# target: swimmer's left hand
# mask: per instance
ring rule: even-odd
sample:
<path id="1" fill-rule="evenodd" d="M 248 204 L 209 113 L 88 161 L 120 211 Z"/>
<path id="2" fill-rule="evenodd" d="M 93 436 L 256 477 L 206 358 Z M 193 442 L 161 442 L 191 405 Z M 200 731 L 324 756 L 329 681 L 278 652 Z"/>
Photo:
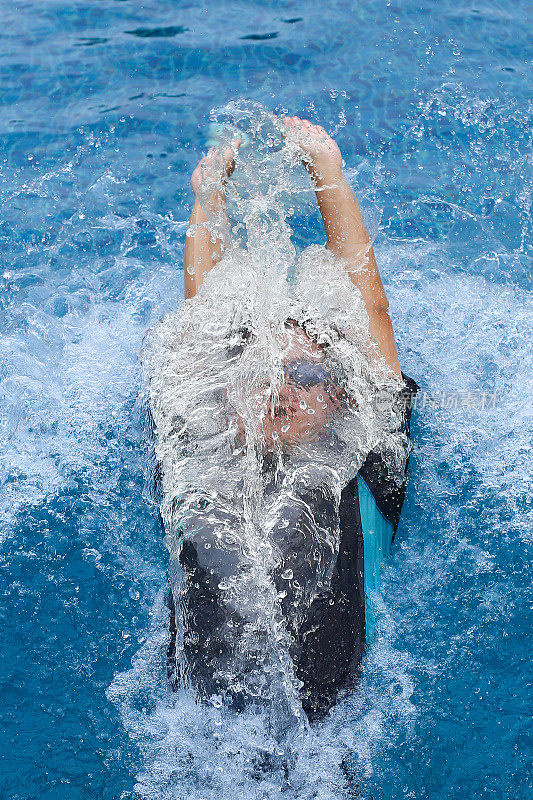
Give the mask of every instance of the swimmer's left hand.
<path id="1" fill-rule="evenodd" d="M 235 156 L 241 144 L 241 139 L 235 139 L 230 146 L 223 148 L 210 148 L 206 156 L 202 158 L 191 176 L 191 187 L 195 195 L 197 195 L 202 184 L 218 181 L 223 185 L 233 172 L 235 167 Z"/>

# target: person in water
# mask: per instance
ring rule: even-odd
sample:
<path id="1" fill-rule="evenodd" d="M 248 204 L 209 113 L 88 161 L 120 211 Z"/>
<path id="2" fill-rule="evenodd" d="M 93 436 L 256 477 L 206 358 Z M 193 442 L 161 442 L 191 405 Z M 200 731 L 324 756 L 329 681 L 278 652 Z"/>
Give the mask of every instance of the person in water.
<path id="1" fill-rule="evenodd" d="M 356 475 L 342 489 L 339 499 L 326 482 L 301 481 L 293 487 L 279 522 L 271 524 L 270 535 L 279 555 L 272 575 L 290 642 L 289 648 L 303 709 L 311 721 L 322 718 L 336 701 L 340 691 L 354 685 L 373 622 L 368 595 L 379 558 L 395 536 L 406 488 L 408 449 L 399 474 L 392 474 L 385 453 L 378 448 L 367 454 Z M 171 635 L 167 661 L 170 680 L 176 687 L 182 676 L 185 659 L 187 678 L 202 698 L 223 693 L 237 709 L 246 703 L 246 691 L 229 690 L 223 683 L 227 665 L 234 656 L 235 644 L 247 624 L 242 614 L 224 600 L 223 584 L 241 574 L 241 552 L 227 532 L 238 529 L 238 519 L 229 508 L 210 504 L 205 500 L 180 528 L 177 560 L 184 575 L 178 598 L 169 593 Z M 401 435 L 409 441 L 411 401 L 418 386 L 401 372 L 386 296 L 359 207 L 343 175 L 340 149 L 322 127 L 296 117 L 285 117 L 285 135 L 299 145 L 303 163 L 313 183 L 326 234 L 326 249 L 341 263 L 360 294 L 368 317 L 369 333 L 390 372 L 397 377 Z M 287 460 L 301 441 L 314 442 L 324 437 L 332 419 L 353 403 L 341 379 L 326 361 L 326 348 L 303 319 L 286 318 L 282 376 L 271 412 L 262 418 L 263 472 L 266 493 L 274 491 L 277 476 L 268 453 L 282 452 Z M 195 298 L 207 275 L 224 256 L 224 240 L 211 236 L 208 220 L 224 218 L 226 198 L 224 188 L 234 169 L 234 156 L 241 142 L 237 139 L 229 149 L 211 149 L 198 165 L 190 179 L 195 198 L 185 249 L 184 265 L 186 301 Z M 253 339 L 253 330 L 243 330 L 237 348 L 242 352 Z M 238 420 L 237 444 L 245 442 L 244 422 Z M 313 531 L 318 521 L 325 534 L 319 543 Z M 327 530 L 339 532 L 338 542 L 332 546 Z M 215 188 L 205 192 L 206 184 Z"/>

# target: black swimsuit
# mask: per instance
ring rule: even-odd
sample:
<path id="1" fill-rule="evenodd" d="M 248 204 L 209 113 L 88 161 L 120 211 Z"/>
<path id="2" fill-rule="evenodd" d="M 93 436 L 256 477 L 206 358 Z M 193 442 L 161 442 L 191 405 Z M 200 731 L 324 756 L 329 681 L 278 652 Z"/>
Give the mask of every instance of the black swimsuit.
<path id="1" fill-rule="evenodd" d="M 393 537 L 398 524 L 405 493 L 407 473 L 394 479 L 390 475 L 382 453 L 371 451 L 356 477 L 342 490 L 339 508 L 327 487 L 302 488 L 289 510 L 290 524 L 272 529 L 272 540 L 283 556 L 272 576 L 276 588 L 284 593 L 281 609 L 291 642 L 290 651 L 296 677 L 301 681 L 300 698 L 309 720 L 321 719 L 334 704 L 340 691 L 355 684 L 368 637 L 368 599 L 365 595 L 365 536 L 359 492 L 371 498 Z M 177 643 L 178 627 L 182 636 L 181 645 L 189 681 L 203 697 L 228 693 L 220 678 L 225 664 L 230 662 L 245 622 L 235 611 L 225 605 L 219 586 L 224 579 L 238 573 L 242 556 L 238 547 L 225 541 L 219 531 L 232 529 L 232 512 L 226 508 L 210 508 L 207 515 L 200 499 L 194 524 L 181 539 L 179 562 L 185 572 L 176 609 L 172 590 L 168 598 L 170 613 L 170 639 L 167 656 L 168 675 L 174 688 L 179 682 Z M 302 587 L 316 586 L 316 546 L 306 534 L 310 513 L 323 527 L 340 525 L 340 543 L 328 584 L 315 593 L 311 602 Z M 413 380 L 404 376 L 406 386 L 401 393 L 403 416 L 401 431 L 409 437 L 412 399 L 418 388 Z M 229 701 L 238 709 L 246 703 L 245 694 L 229 692 Z"/>

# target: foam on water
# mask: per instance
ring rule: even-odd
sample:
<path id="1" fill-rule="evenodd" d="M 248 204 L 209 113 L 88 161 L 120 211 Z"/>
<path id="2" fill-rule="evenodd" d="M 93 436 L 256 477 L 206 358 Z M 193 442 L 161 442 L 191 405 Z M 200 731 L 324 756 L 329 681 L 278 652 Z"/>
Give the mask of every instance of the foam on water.
<path id="1" fill-rule="evenodd" d="M 359 691 L 344 699 L 322 724 L 310 728 L 305 725 L 290 725 L 280 737 L 279 720 L 273 721 L 271 714 L 249 711 L 235 714 L 223 706 L 201 704 L 190 691 L 170 692 L 162 655 L 168 639 L 168 617 L 161 594 L 154 608 L 151 632 L 135 659 L 131 670 L 117 675 L 107 695 L 119 708 L 126 729 L 140 747 L 143 766 L 138 774 L 133 796 L 137 798 L 160 798 L 166 800 L 232 798 L 280 798 L 336 800 L 363 786 L 373 774 L 373 765 L 378 751 L 400 731 L 410 728 L 417 711 L 412 704 L 413 680 L 410 674 L 414 659 L 393 645 L 391 632 L 385 633 L 367 661 L 367 675 Z"/>
<path id="2" fill-rule="evenodd" d="M 63 163 L 39 178 L 25 181 L 14 193 L 4 188 L 4 240 L 11 262 L 1 275 L 3 294 L 1 355 L 2 379 L 1 454 L 3 492 L 0 510 L 0 540 L 6 537 L 20 508 L 67 487 L 73 470 L 84 468 L 93 481 L 106 481 L 105 471 L 97 469 L 106 447 L 97 433 L 107 424 L 120 426 L 125 404 L 136 396 L 138 379 L 138 350 L 150 315 L 177 303 L 180 293 L 175 276 L 175 262 L 181 249 L 172 242 L 187 226 L 148 210 L 139 194 L 127 188 L 127 164 L 111 170 L 100 153 L 111 134 L 97 139 L 91 135 Z M 25 234 L 20 245 L 11 238 L 11 227 L 23 207 Z M 60 217 L 61 223 L 49 236 L 51 246 L 45 247 L 49 217 Z M 142 235 L 154 238 L 141 260 Z M 158 265 L 150 265 L 150 251 L 158 250 Z M 65 209 L 65 195 L 69 197 L 70 208 Z M 128 217 L 121 211 L 129 205 Z"/>

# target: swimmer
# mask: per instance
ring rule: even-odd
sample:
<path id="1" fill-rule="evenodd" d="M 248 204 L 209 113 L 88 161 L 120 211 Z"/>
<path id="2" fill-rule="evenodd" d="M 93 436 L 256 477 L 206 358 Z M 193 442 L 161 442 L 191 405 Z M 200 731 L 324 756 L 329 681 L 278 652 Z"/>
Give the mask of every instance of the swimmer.
<path id="1" fill-rule="evenodd" d="M 271 576 L 278 593 L 285 626 L 290 635 L 290 651 L 302 706 L 310 721 L 322 719 L 336 701 L 340 692 L 354 685 L 373 624 L 366 594 L 380 565 L 370 561 L 387 548 L 396 532 L 406 487 L 408 448 L 399 474 L 391 475 L 385 453 L 378 449 L 369 452 L 357 474 L 337 496 L 327 481 L 306 481 L 304 468 L 268 532 L 279 556 Z M 224 695 L 234 708 L 242 708 L 247 702 L 246 691 L 223 684 L 247 619 L 224 599 L 221 585 L 243 573 L 242 552 L 235 544 L 235 534 L 242 522 L 238 511 L 207 496 L 199 502 L 189 504 L 180 526 L 178 560 L 185 577 L 177 599 L 170 592 L 171 636 L 167 659 L 170 680 L 176 687 L 183 676 L 183 657 L 188 679 L 202 698 Z M 397 400 L 401 409 L 398 433 L 409 442 L 411 400 L 418 386 L 401 372 L 387 301 L 374 254 L 359 208 L 342 172 L 342 157 L 338 146 L 322 127 L 294 116 L 284 118 L 284 134 L 299 145 L 303 163 L 313 183 L 326 234 L 326 248 L 341 263 L 360 294 L 368 316 L 369 332 L 391 374 L 398 378 Z M 281 452 L 290 462 L 302 442 L 315 442 L 326 436 L 332 420 L 353 404 L 340 376 L 331 369 L 324 347 L 302 321 L 287 317 L 284 328 L 282 379 L 262 423 L 262 441 L 265 452 Z M 224 255 L 224 239 L 213 239 L 206 223 L 214 217 L 225 222 L 225 187 L 232 174 L 240 140 L 223 150 L 211 149 L 193 172 L 191 183 L 195 198 L 184 255 L 185 299 L 192 302 L 208 274 Z M 265 457 L 263 475 L 266 493 L 276 491 L 276 476 Z M 242 337 L 242 350 L 249 346 L 254 333 L 245 330 Z M 244 441 L 244 423 L 239 420 L 237 442 Z M 376 535 L 381 536 L 379 546 L 370 546 Z M 337 546 L 331 547 L 335 531 L 339 533 Z M 320 538 L 315 535 L 318 528 L 326 533 Z"/>

